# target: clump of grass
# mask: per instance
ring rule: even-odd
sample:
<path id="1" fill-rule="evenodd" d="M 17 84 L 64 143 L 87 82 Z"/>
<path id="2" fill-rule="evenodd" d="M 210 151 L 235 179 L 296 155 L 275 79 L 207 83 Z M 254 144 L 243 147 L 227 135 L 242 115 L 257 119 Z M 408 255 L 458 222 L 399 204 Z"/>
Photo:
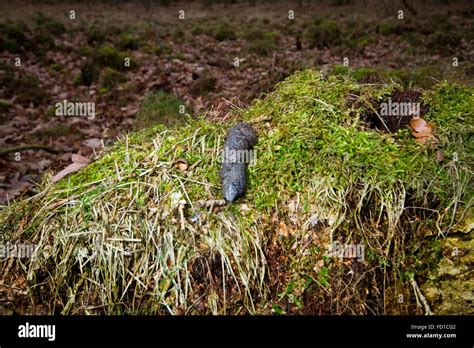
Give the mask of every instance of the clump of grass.
<path id="1" fill-rule="evenodd" d="M 436 49 L 441 49 L 452 48 L 457 47 L 460 43 L 463 37 L 459 33 L 455 32 L 448 32 L 437 30 L 431 35 L 427 39 L 427 43 L 428 47 Z"/>
<path id="2" fill-rule="evenodd" d="M 102 44 L 106 41 L 107 37 L 107 33 L 106 29 L 103 29 L 97 26 L 93 25 L 93 26 L 89 28 L 86 32 L 87 37 L 87 41 L 90 45 L 91 44 L 97 43 Z"/>
<path id="3" fill-rule="evenodd" d="M 384 36 L 396 35 L 400 35 L 406 32 L 412 32 L 417 31 L 424 32 L 423 27 L 419 28 L 413 25 L 409 19 L 404 20 L 392 19 L 388 19 L 390 20 L 385 20 L 376 26 L 376 32 Z"/>
<path id="4" fill-rule="evenodd" d="M 230 124 L 220 124 L 202 119 L 173 128 L 158 125 L 127 136 L 85 169 L 52 186 L 45 180 L 42 193 L 31 199 L 36 208 L 22 217 L 21 231 L 7 222 L 25 213 L 14 204 L 0 213 L 0 232 L 28 234 L 39 247 L 37 256 L 26 265 L 31 294 L 37 301 L 46 299 L 50 313 L 208 314 L 279 313 L 407 313 L 410 307 L 400 307 L 396 300 L 401 289 L 412 289 L 408 279 L 420 270 L 406 261 L 406 255 L 415 255 L 424 238 L 423 231 L 428 230 L 441 237 L 460 223 L 464 212 L 472 207 L 473 190 L 468 184 L 472 167 L 469 124 L 464 121 L 471 115 L 474 101 L 472 89 L 444 83 L 422 97 L 431 110 L 424 116 L 433 126 L 440 141 L 435 145 L 419 145 L 406 129 L 390 135 L 367 127 L 362 116 L 378 102 L 385 100 L 398 85 L 366 85 L 357 83 L 348 77 L 330 76 L 326 79 L 315 71 L 305 70 L 287 79 L 265 98 L 238 112 L 238 118 L 253 123 L 259 135 L 256 164 L 249 167 L 249 187 L 246 196 L 234 204 L 215 207 L 221 197 L 219 179 L 219 155 Z M 362 243 L 366 247 L 365 263 L 349 263 L 327 256 L 327 246 L 334 241 L 349 244 Z M 152 101 L 141 106 L 145 115 L 160 107 Z M 190 164 L 186 170 L 179 170 L 175 165 L 179 158 Z M 435 151 L 444 151 L 445 159 L 437 160 Z M 428 253 L 427 257 L 434 266 L 436 256 Z M 347 103 L 356 96 L 359 103 Z"/>
<path id="5" fill-rule="evenodd" d="M 137 129 L 149 127 L 158 124 L 163 124 L 167 126 L 171 126 L 182 125 L 185 121 L 185 115 L 190 113 L 190 109 L 184 101 L 173 95 L 162 91 L 158 91 L 146 97 L 138 114 L 135 125 Z"/>
<path id="6" fill-rule="evenodd" d="M 49 95 L 40 86 L 40 80 L 34 75 L 22 70 L 14 68 L 7 64 L 0 63 L 0 71 L 3 71 L 0 75 L 0 84 L 2 87 L 2 91 L 1 98 L 9 99 L 15 96 L 15 103 L 25 104 L 32 103 L 35 105 L 39 105 L 49 100 Z"/>
<path id="7" fill-rule="evenodd" d="M 66 30 L 64 24 L 48 16 L 46 16 L 40 12 L 38 12 L 35 17 L 34 20 L 35 26 L 35 30 L 44 31 L 50 34 L 51 35 L 58 35 L 63 34 Z"/>
<path id="8" fill-rule="evenodd" d="M 328 19 L 319 19 L 308 29 L 306 34 L 309 40 L 311 47 L 315 47 L 320 48 L 329 47 L 337 44 L 341 42 L 341 31 L 338 26 L 336 22 Z"/>
<path id="9" fill-rule="evenodd" d="M 220 23 L 222 24 L 217 25 L 217 27 L 211 29 L 210 32 L 211 36 L 215 39 L 219 41 L 235 40 L 236 39 L 236 35 L 235 31 L 229 24 L 225 23 Z"/>
<path id="10" fill-rule="evenodd" d="M 121 52 L 116 48 L 110 45 L 104 45 L 99 48 L 93 57 L 93 63 L 101 67 L 109 67 L 119 71 L 124 71 L 135 68 L 136 64 L 133 59 L 130 59 L 130 67 L 127 67 L 125 63 L 126 62 L 126 58 L 130 58 L 125 52 Z"/>
<path id="11" fill-rule="evenodd" d="M 0 31 L 1 35 L 0 40 L 0 51 L 8 51 L 12 53 L 18 53 L 23 50 L 32 48 L 32 44 L 27 38 L 25 34 L 29 33 L 29 29 L 24 22 L 14 22 L 8 21 L 4 23 L 0 23 Z"/>
<path id="12" fill-rule="evenodd" d="M 432 16 L 431 16 L 427 22 L 427 23 L 430 28 L 432 32 L 435 31 L 448 32 L 455 28 L 455 26 L 448 16 L 440 14 L 436 14 Z"/>
<path id="13" fill-rule="evenodd" d="M 205 32 L 205 31 L 201 25 L 195 25 L 191 30 L 191 34 L 195 36 L 204 34 Z"/>
<path id="14" fill-rule="evenodd" d="M 268 55 L 277 48 L 277 42 L 278 34 L 274 32 L 268 32 L 256 29 L 248 31 L 245 35 L 245 38 L 249 44 L 248 46 L 248 50 L 253 53 L 260 55 Z"/>
<path id="15" fill-rule="evenodd" d="M 183 29 L 178 27 L 179 28 L 174 29 L 171 35 L 172 39 L 177 40 L 184 38 L 186 33 L 185 32 Z"/>
<path id="16" fill-rule="evenodd" d="M 111 68 L 107 67 L 100 72 L 99 81 L 99 86 L 102 88 L 106 88 L 109 90 L 114 88 L 121 83 L 127 81 L 127 77 L 124 74 L 117 71 Z"/>
<path id="17" fill-rule="evenodd" d="M 89 86 L 93 83 L 97 81 L 99 77 L 100 71 L 96 64 L 90 59 L 89 59 L 83 63 L 81 67 L 80 73 L 76 78 L 74 82 L 76 83 L 74 84 L 81 84 L 87 86 Z"/>

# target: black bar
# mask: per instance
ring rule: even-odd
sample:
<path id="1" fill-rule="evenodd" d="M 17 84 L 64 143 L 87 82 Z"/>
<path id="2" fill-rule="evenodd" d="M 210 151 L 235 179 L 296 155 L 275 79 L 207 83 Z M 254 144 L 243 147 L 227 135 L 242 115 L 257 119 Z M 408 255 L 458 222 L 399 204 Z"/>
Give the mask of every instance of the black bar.
<path id="1" fill-rule="evenodd" d="M 306 343 L 312 344 L 349 345 L 353 347 L 357 345 L 379 345 L 383 344 L 394 345 L 407 344 L 421 346 L 473 347 L 474 339 L 474 317 L 450 316 L 380 316 L 376 317 L 346 316 L 272 316 L 183 317 L 163 316 L 157 317 L 131 316 L 5 316 L 0 318 L 0 347 L 5 348 L 18 345 L 53 346 L 74 344 L 85 345 L 118 345 L 123 344 L 137 346 L 145 344 L 173 345 L 182 344 L 195 345 L 224 344 L 232 343 L 243 344 L 282 344 L 290 346 Z M 46 338 L 18 338 L 20 325 L 28 323 L 37 325 L 55 325 L 55 339 L 51 342 Z M 449 337 L 435 338 L 431 337 L 419 338 L 408 338 L 406 334 L 456 334 L 455 338 Z"/>

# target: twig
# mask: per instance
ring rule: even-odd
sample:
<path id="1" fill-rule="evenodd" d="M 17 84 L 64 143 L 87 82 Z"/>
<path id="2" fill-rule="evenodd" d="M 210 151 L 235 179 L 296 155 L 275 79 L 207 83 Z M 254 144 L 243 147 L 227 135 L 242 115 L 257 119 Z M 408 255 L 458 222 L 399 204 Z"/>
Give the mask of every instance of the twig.
<path id="1" fill-rule="evenodd" d="M 202 208 L 208 208 L 212 206 L 222 206 L 226 205 L 226 201 L 222 199 L 220 200 L 201 200 L 196 202 L 197 205 Z"/>
<path id="2" fill-rule="evenodd" d="M 8 148 L 0 149 L 0 156 L 10 153 L 17 152 L 26 151 L 24 150 L 34 149 L 43 150 L 52 153 L 57 154 L 61 151 L 51 147 L 43 145 L 19 145 L 21 146 L 17 146 Z"/>
<path id="3" fill-rule="evenodd" d="M 415 277 L 411 277 L 410 280 L 411 286 L 412 284 L 418 303 L 418 298 L 420 299 L 424 307 L 426 316 L 427 315 L 433 315 L 433 312 L 432 312 L 426 299 L 419 288 L 417 283 L 414 278 Z"/>

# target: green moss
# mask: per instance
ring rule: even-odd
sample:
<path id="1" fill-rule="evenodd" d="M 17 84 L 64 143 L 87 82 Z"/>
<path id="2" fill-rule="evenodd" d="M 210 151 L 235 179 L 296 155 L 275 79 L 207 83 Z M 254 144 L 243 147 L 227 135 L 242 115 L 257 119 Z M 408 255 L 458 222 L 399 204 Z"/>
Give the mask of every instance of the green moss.
<path id="1" fill-rule="evenodd" d="M 107 88 L 108 90 L 112 89 L 117 86 L 117 85 L 126 81 L 127 81 L 127 77 L 124 74 L 117 71 L 111 68 L 107 67 L 100 72 L 99 80 L 99 84 L 101 88 Z"/>
<path id="2" fill-rule="evenodd" d="M 125 33 L 120 36 L 120 38 L 118 42 L 118 47 L 122 50 L 138 50 L 139 48 L 139 43 L 137 37 L 130 33 Z"/>
<path id="3" fill-rule="evenodd" d="M 354 71 L 352 75 L 355 80 L 360 81 L 364 80 L 364 79 L 368 78 L 377 74 L 377 70 L 373 68 L 366 68 L 362 67 L 364 68 L 359 68 Z"/>
<path id="4" fill-rule="evenodd" d="M 336 64 L 332 66 L 331 70 L 331 74 L 336 75 L 347 75 L 349 74 L 351 70 L 350 67 L 338 64 Z"/>
<path id="5" fill-rule="evenodd" d="M 124 71 L 135 68 L 136 64 L 133 59 L 125 53 L 120 51 L 116 48 L 110 45 L 104 45 L 99 48 L 93 57 L 93 63 L 101 67 L 109 67 L 119 71 Z M 126 58 L 130 58 L 130 67 L 125 66 Z"/>
<path id="6" fill-rule="evenodd" d="M 64 67 L 64 66 L 58 63 L 54 63 L 49 65 L 49 68 L 54 71 L 61 71 Z"/>
<path id="7" fill-rule="evenodd" d="M 405 88 L 412 87 L 419 87 L 428 89 L 436 84 L 436 80 L 440 80 L 442 77 L 442 73 L 437 66 L 428 65 L 423 67 L 411 69 L 388 70 L 383 72 L 383 76 L 387 79 L 390 79 L 400 84 Z"/>
<path id="8" fill-rule="evenodd" d="M 253 53 L 260 55 L 268 55 L 277 48 L 277 42 L 278 34 L 275 32 L 268 32 L 254 29 L 249 31 L 245 34 L 245 38 L 248 42 L 248 50 Z"/>

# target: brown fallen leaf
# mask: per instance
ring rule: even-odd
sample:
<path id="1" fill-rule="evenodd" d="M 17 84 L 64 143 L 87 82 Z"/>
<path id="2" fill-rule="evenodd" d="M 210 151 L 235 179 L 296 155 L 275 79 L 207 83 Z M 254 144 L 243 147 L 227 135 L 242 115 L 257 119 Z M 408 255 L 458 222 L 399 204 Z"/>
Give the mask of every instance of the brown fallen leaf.
<path id="1" fill-rule="evenodd" d="M 425 132 L 430 131 L 431 133 L 432 128 L 427 122 L 420 117 L 413 117 L 410 121 L 410 125 L 412 129 L 416 132 Z"/>
<path id="2" fill-rule="evenodd" d="M 436 142 L 436 137 L 433 135 L 432 130 L 433 130 L 432 126 L 420 117 L 416 116 L 418 117 L 413 117 L 410 121 L 410 126 L 412 130 L 412 135 L 416 138 L 418 142 L 422 144 L 426 144 L 428 142 Z"/>
<path id="3" fill-rule="evenodd" d="M 81 143 L 84 145 L 84 146 L 96 149 L 101 148 L 102 148 L 102 143 L 101 139 L 97 138 L 89 138 L 91 139 L 87 139 Z"/>
<path id="4" fill-rule="evenodd" d="M 72 154 L 71 158 L 73 162 L 73 163 L 68 166 L 52 177 L 52 181 L 53 183 L 58 181 L 67 175 L 78 171 L 89 164 L 91 161 L 88 159 L 82 156 L 76 154 Z"/>
<path id="5" fill-rule="evenodd" d="M 92 161 L 91 160 L 87 158 L 77 154 L 72 154 L 71 156 L 71 160 L 74 162 L 76 162 L 84 164 L 88 164 Z"/>

